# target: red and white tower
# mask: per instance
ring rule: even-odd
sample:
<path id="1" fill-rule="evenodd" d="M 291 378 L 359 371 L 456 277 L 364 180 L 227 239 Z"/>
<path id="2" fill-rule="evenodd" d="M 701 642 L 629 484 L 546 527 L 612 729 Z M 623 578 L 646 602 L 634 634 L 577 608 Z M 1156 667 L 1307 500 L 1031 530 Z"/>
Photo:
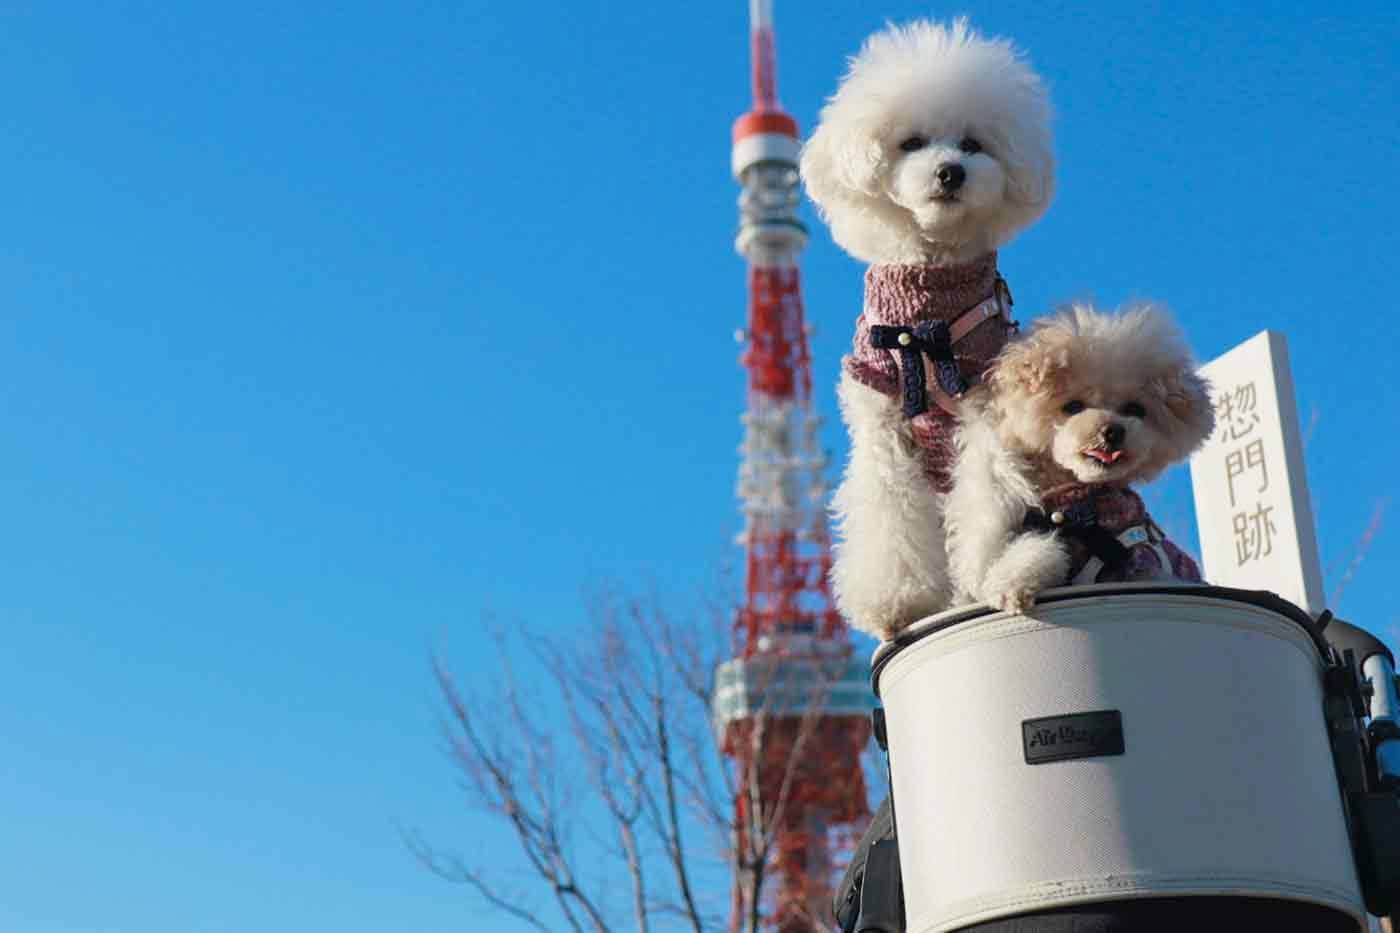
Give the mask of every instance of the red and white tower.
<path id="1" fill-rule="evenodd" d="M 777 101 L 772 0 L 750 0 L 753 106 L 733 126 L 732 169 L 742 188 L 737 249 L 749 263 L 749 325 L 737 335 L 745 347 L 741 360 L 749 375 L 738 491 L 746 524 L 739 540 L 747 552 L 746 593 L 734 623 L 734 657 L 717 669 L 714 714 L 726 754 L 733 758 L 738 777 L 735 807 L 739 861 L 731 928 L 739 928 L 757 848 L 772 845 L 768 870 L 775 874 L 753 900 L 762 905 L 766 926 L 782 933 L 811 932 L 817 919 L 828 917 L 835 839 L 863 825 L 868 813 L 861 755 L 869 737 L 867 669 L 852 659 L 847 632 L 829 594 L 830 547 L 824 510 L 826 461 L 819 444 L 820 419 L 812 409 L 810 363 L 797 260 L 808 235 L 799 219 L 798 126 Z"/>

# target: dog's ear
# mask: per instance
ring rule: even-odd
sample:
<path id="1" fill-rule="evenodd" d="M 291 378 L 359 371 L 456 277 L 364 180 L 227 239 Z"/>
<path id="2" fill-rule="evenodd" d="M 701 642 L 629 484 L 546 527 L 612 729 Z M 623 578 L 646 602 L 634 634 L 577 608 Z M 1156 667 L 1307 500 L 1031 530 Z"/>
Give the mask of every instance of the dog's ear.
<path id="1" fill-rule="evenodd" d="M 985 378 L 993 394 L 1012 394 L 1027 398 L 1055 393 L 1070 364 L 1069 339 L 1055 327 L 1042 325 L 1028 335 L 1011 340 L 992 363 Z"/>
<path id="2" fill-rule="evenodd" d="M 1053 152 L 1052 110 L 1045 86 L 1023 61 L 1018 61 L 999 75 L 999 84 L 1002 119 L 979 128 L 1002 163 L 1007 175 L 1007 198 L 1028 208 L 1045 210 L 1053 194 L 1055 162 Z"/>
<path id="3" fill-rule="evenodd" d="M 843 131 L 830 123 L 822 122 L 802 150 L 800 172 L 812 200 L 826 213 L 834 203 L 856 201 L 879 196 L 880 181 L 885 159 L 883 148 L 877 139 L 860 132 Z"/>
<path id="4" fill-rule="evenodd" d="M 1002 160 L 1007 174 L 1007 194 L 1010 199 L 1028 207 L 1046 207 L 1053 194 L 1054 160 L 1047 138 L 1009 143 L 1003 150 Z"/>
<path id="5" fill-rule="evenodd" d="M 1070 348 L 1057 329 L 1038 327 L 1029 334 L 1012 340 L 995 359 L 987 373 L 985 385 L 989 395 L 986 407 L 1004 443 L 1024 453 L 1044 453 L 1053 441 L 1052 420 L 1044 413 L 1063 390 L 1070 365 Z"/>
<path id="6" fill-rule="evenodd" d="M 1008 164 L 1008 193 L 1011 198 L 1029 207 L 1047 206 L 1053 194 L 1053 159 L 1046 153 L 1034 163 L 1024 161 Z"/>
<path id="7" fill-rule="evenodd" d="M 1193 370 L 1183 370 L 1166 375 L 1155 381 L 1154 389 L 1158 396 L 1169 430 L 1169 439 L 1173 448 L 1170 460 L 1174 462 L 1186 459 L 1211 435 L 1215 427 L 1215 413 L 1211 400 L 1209 383 Z"/>

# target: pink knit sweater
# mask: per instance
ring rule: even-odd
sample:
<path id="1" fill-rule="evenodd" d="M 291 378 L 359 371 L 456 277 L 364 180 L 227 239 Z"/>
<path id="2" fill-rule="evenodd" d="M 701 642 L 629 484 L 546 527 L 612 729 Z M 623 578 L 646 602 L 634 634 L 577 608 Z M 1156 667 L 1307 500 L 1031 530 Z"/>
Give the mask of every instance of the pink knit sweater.
<path id="1" fill-rule="evenodd" d="M 998 277 L 995 251 L 964 265 L 947 267 L 876 264 L 866 270 L 863 313 L 857 318 L 852 352 L 842 360 L 846 371 L 858 381 L 893 398 L 900 399 L 900 354 L 871 346 L 870 325 L 913 325 L 932 320 L 949 321 L 993 295 Z M 934 405 L 929 410 L 912 418 L 910 426 L 927 476 L 936 489 L 946 492 L 950 485 L 949 472 L 953 456 L 951 441 L 953 418 Z M 996 318 L 985 321 L 954 346 L 954 356 L 965 379 L 979 379 L 993 357 L 999 352 L 1013 328 Z"/>
<path id="2" fill-rule="evenodd" d="M 1128 549 L 1129 557 L 1126 565 L 1103 568 L 1095 583 L 1124 582 L 1151 579 L 1172 579 L 1199 583 L 1202 579 L 1197 563 L 1162 534 L 1151 521 L 1142 498 L 1130 488 L 1103 484 L 1070 483 L 1049 490 L 1042 496 L 1042 506 L 1047 514 L 1056 510 L 1068 510 L 1091 501 L 1098 526 L 1117 536 L 1135 525 L 1146 525 L 1159 537 L 1159 544 L 1172 565 L 1164 568 L 1155 550 L 1147 543 L 1135 544 Z M 1061 535 L 1071 554 L 1071 568 L 1065 582 L 1074 579 L 1088 562 L 1091 555 L 1086 543 L 1071 535 Z"/>

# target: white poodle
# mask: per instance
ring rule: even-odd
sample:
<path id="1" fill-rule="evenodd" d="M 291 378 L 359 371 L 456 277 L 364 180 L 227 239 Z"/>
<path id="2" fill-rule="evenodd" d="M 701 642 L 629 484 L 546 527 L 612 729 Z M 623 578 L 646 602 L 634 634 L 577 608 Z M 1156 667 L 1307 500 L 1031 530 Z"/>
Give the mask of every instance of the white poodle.
<path id="1" fill-rule="evenodd" d="M 1067 584 L 1153 579 L 1201 580 L 1196 563 L 1164 537 L 1128 484 L 1150 480 L 1171 464 L 1185 459 L 1212 433 L 1215 418 L 1207 389 L 1179 332 L 1162 310 L 1146 304 L 1111 316 L 1079 304 L 1035 324 L 1030 334 L 1012 341 L 994 361 L 983 384 L 968 393 L 956 437 L 958 451 L 946 512 L 950 572 L 958 597 L 1019 613 L 1029 608 L 1040 589 Z"/>
<path id="2" fill-rule="evenodd" d="M 863 313 L 857 320 L 853 353 L 845 358 L 838 396 L 851 441 L 850 464 L 833 500 L 838 536 L 831 579 L 838 607 L 852 626 L 883 638 L 950 603 L 940 497 L 947 490 L 953 416 L 960 393 L 976 380 L 1011 332 L 1010 294 L 997 271 L 996 249 L 1040 216 L 1050 203 L 1053 183 L 1049 101 L 1039 78 L 1009 41 L 982 37 L 960 19 L 949 26 L 923 21 L 877 33 L 866 42 L 821 114 L 820 124 L 802 152 L 801 173 L 836 242 L 856 258 L 868 262 Z"/>

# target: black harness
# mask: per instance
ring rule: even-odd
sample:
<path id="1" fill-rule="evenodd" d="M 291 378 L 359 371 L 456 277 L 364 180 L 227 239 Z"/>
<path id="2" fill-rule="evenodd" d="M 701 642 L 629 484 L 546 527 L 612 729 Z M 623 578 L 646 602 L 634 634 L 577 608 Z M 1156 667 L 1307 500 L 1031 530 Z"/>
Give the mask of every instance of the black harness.
<path id="1" fill-rule="evenodd" d="M 1059 531 L 1083 543 L 1090 553 L 1101 561 L 1105 568 L 1119 569 L 1130 560 L 1130 551 L 1114 533 L 1102 527 L 1099 523 L 1093 497 L 1065 509 L 1052 511 L 1048 514 L 1042 509 L 1027 510 L 1022 526 L 1024 531 L 1045 532 Z"/>
<path id="2" fill-rule="evenodd" d="M 869 335 L 870 345 L 875 348 L 899 352 L 902 410 L 906 417 L 912 418 L 929 411 L 930 395 L 939 408 L 951 415 L 957 416 L 957 402 L 971 386 L 960 370 L 953 349 L 957 343 L 988 319 L 997 318 L 1010 328 L 1017 326 L 1010 319 L 1012 296 L 1005 280 L 998 276 L 991 296 L 962 312 L 950 321 L 931 320 L 912 325 L 871 325 Z M 934 392 L 930 393 L 924 362 L 926 356 L 934 368 Z"/>

